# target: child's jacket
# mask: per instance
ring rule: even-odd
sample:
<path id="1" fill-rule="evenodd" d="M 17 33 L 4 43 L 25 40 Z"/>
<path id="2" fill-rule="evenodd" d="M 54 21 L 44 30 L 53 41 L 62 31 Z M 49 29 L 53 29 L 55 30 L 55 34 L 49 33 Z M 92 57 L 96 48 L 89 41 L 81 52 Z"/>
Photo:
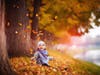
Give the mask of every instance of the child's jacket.
<path id="1" fill-rule="evenodd" d="M 51 59 L 53 59 L 49 57 L 48 54 L 47 50 L 37 50 L 34 55 L 34 56 L 36 60 L 37 64 L 42 64 L 40 65 L 45 64 L 49 65 L 48 64 L 48 61 Z"/>

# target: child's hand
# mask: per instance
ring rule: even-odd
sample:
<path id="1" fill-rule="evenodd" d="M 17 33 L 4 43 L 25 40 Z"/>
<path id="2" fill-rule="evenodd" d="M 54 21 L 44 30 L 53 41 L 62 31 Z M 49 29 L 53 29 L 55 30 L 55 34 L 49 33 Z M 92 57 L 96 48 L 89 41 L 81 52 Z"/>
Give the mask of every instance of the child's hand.
<path id="1" fill-rule="evenodd" d="M 49 60 L 54 60 L 56 59 L 52 56 L 49 56 Z"/>
<path id="2" fill-rule="evenodd" d="M 29 59 L 33 60 L 36 58 L 32 57 Z"/>

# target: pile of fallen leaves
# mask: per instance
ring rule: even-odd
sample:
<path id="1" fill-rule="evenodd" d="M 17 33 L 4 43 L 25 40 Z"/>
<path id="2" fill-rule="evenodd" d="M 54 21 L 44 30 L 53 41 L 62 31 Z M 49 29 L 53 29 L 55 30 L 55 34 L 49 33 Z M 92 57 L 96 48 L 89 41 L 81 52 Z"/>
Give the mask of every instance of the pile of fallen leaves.
<path id="1" fill-rule="evenodd" d="M 33 59 L 32 62 L 29 57 L 15 57 L 10 59 L 12 67 L 13 67 L 14 71 L 15 71 L 20 75 L 73 75 L 70 67 L 69 66 L 69 65 L 61 63 L 62 62 L 58 62 L 55 60 L 50 61 L 50 65 L 52 65 L 50 67 L 38 65 L 36 63 Z"/>
<path id="2" fill-rule="evenodd" d="M 59 52 L 51 51 L 50 54 L 51 55 L 55 57 L 56 57 L 55 60 L 50 61 L 49 63 L 51 67 L 43 66 L 36 64 L 36 61 L 35 60 L 31 60 L 30 57 L 14 57 L 10 59 L 11 64 L 13 69 L 15 69 L 13 70 L 19 74 L 17 75 L 100 75 L 100 67 L 97 66 L 93 64 L 87 62 L 79 61 L 81 60 L 76 60 L 72 58 L 70 58 L 70 57 L 60 53 Z"/>

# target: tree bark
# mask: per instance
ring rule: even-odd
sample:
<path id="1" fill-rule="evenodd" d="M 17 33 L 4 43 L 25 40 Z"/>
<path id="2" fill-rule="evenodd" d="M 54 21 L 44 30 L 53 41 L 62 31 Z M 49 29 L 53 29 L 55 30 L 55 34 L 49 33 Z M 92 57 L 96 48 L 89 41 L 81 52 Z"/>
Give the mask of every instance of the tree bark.
<path id="1" fill-rule="evenodd" d="M 5 23 L 5 5 L 4 0 L 0 0 L 0 75 L 16 75 L 14 71 L 12 69 L 8 59 L 8 55 L 6 49 L 6 42 L 5 29 L 5 25 L 4 27 Z"/>
<path id="2" fill-rule="evenodd" d="M 29 53 L 30 45 L 31 47 L 30 31 L 27 31 L 27 27 L 29 24 L 29 19 L 27 15 L 27 12 L 25 0 L 6 0 L 6 28 L 7 42 L 7 48 L 10 56 L 17 56 L 28 55 Z"/>
<path id="3" fill-rule="evenodd" d="M 34 7 L 34 11 L 33 12 L 32 32 L 31 32 L 31 37 L 33 40 L 36 40 L 37 37 L 37 34 L 35 34 L 34 32 L 38 32 L 38 25 L 39 25 L 39 11 L 40 11 L 40 7 L 42 3 L 42 0 L 34 0 L 33 7 Z M 33 31 L 35 31 L 33 32 Z"/>

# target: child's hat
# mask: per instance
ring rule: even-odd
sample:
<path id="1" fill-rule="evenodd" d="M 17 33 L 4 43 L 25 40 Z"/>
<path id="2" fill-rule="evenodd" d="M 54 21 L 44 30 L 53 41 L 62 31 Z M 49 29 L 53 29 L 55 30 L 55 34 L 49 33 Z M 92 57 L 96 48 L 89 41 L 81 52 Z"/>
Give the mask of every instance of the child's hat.
<path id="1" fill-rule="evenodd" d="M 46 45 L 44 41 L 39 41 L 37 44 L 37 46 L 44 45 Z"/>

